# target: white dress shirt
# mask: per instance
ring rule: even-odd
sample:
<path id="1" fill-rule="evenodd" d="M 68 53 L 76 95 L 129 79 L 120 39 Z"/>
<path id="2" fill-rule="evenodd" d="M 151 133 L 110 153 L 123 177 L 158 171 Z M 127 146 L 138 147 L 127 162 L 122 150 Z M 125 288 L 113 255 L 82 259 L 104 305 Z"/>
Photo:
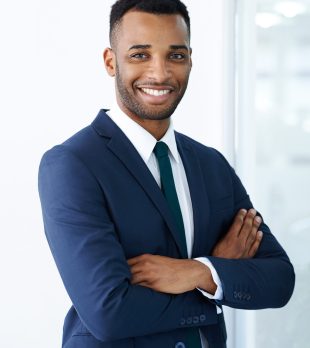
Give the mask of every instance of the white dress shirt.
<path id="1" fill-rule="evenodd" d="M 191 258 L 194 238 L 194 233 L 193 214 L 191 198 L 185 170 L 180 156 L 178 152 L 175 137 L 172 121 L 165 135 L 160 140 L 168 145 L 169 151 L 169 155 L 178 198 L 182 214 L 186 238 L 188 257 Z M 159 166 L 153 150 L 158 140 L 151 135 L 151 134 L 125 114 L 115 102 L 107 113 L 108 115 L 124 133 L 133 145 L 144 161 L 159 186 L 161 186 Z M 219 277 L 215 269 L 209 259 L 204 257 L 194 259 L 203 263 L 210 269 L 213 279 L 217 286 L 217 289 L 214 295 L 208 293 L 200 289 L 197 289 L 205 296 L 211 299 L 217 300 L 221 300 L 223 297 L 222 285 Z M 204 348 L 208 347 L 204 337 L 201 337 Z M 217 313 L 221 313 L 221 309 L 217 306 Z"/>

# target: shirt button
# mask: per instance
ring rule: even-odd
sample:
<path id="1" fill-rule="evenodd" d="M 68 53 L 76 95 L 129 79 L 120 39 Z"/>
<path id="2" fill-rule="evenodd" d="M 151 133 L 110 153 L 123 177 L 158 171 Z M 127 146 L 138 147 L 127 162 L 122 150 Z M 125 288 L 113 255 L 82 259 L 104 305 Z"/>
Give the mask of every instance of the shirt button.
<path id="1" fill-rule="evenodd" d="M 175 348 L 186 348 L 185 344 L 182 342 L 178 342 L 175 344 Z"/>

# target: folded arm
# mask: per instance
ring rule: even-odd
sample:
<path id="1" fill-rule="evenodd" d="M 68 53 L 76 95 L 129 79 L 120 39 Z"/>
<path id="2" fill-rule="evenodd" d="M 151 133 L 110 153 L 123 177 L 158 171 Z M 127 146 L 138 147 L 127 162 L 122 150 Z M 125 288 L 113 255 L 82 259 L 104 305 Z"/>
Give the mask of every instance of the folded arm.
<path id="1" fill-rule="evenodd" d="M 251 257 L 241 258 L 227 258 L 214 254 L 216 247 L 213 251 L 213 255 L 208 257 L 216 269 L 221 280 L 223 288 L 224 298 L 220 303 L 234 308 L 249 309 L 277 308 L 285 305 L 289 300 L 293 292 L 295 281 L 295 276 L 293 267 L 286 253 L 274 236 L 259 214 L 262 220 L 259 229 L 264 234 L 257 250 Z M 237 211 L 243 208 L 248 210 L 254 208 L 247 193 L 240 180 L 228 163 L 226 162 L 231 174 L 234 195 L 235 209 Z"/>
<path id="2" fill-rule="evenodd" d="M 41 162 L 39 176 L 39 189 L 46 235 L 54 258 L 67 291 L 82 321 L 93 336 L 102 341 L 114 340 L 168 331 L 180 328 L 195 326 L 201 326 L 216 323 L 216 307 L 208 301 L 204 301 L 202 295 L 195 291 L 187 292 L 178 296 L 158 292 L 146 287 L 131 284 L 131 273 L 122 246 L 118 240 L 104 195 L 96 178 L 76 156 L 61 145 L 46 153 Z M 184 318 L 195 315 L 199 318 L 199 322 L 187 324 Z"/>
<path id="3" fill-rule="evenodd" d="M 155 255 L 145 254 L 128 260 L 132 275 L 131 280 L 132 284 L 137 284 L 151 288 L 157 291 L 174 294 L 180 294 L 198 288 L 204 292 L 208 293 L 208 297 L 215 294 L 217 287 L 210 267 L 204 262 L 194 259 L 177 259 Z M 261 218 L 256 216 L 256 212 L 253 208 L 248 211 L 241 209 L 236 216 L 232 225 L 229 230 L 221 240 L 215 245 L 212 255 L 213 257 L 232 259 L 251 258 L 256 254 L 262 239 L 263 234 L 259 229 Z"/>
<path id="4" fill-rule="evenodd" d="M 282 307 L 288 302 L 294 289 L 295 277 L 293 268 L 285 252 L 270 231 L 267 225 L 263 223 L 262 217 L 257 215 L 242 184 L 233 169 L 229 167 L 233 185 L 236 216 L 229 230 L 215 246 L 211 255 L 203 255 L 209 259 L 216 270 L 221 281 L 223 293 L 223 299 L 217 303 L 240 309 L 257 309 Z M 199 262 L 194 260 L 176 260 L 154 255 L 142 255 L 128 261 L 131 268 L 133 283 L 149 287 L 158 291 L 169 293 L 181 293 L 198 288 L 212 294 L 216 291 L 216 286 L 213 280 L 210 269 Z"/>

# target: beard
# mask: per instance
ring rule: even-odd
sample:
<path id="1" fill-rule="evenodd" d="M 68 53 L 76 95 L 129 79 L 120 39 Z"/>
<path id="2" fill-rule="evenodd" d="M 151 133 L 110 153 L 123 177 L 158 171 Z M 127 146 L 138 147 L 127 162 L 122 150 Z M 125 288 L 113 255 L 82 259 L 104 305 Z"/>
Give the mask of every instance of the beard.
<path id="1" fill-rule="evenodd" d="M 124 107 L 132 114 L 142 119 L 147 120 L 163 120 L 171 117 L 178 105 L 182 99 L 186 90 L 188 82 L 188 77 L 185 81 L 183 88 L 179 93 L 172 103 L 164 107 L 160 106 L 161 105 L 148 106 L 138 100 L 137 96 L 134 93 L 134 86 L 131 93 L 126 87 L 121 75 L 119 71 L 118 65 L 116 63 L 116 85 L 120 100 Z M 147 83 L 150 89 L 157 84 Z M 172 84 L 167 83 L 168 86 Z"/>

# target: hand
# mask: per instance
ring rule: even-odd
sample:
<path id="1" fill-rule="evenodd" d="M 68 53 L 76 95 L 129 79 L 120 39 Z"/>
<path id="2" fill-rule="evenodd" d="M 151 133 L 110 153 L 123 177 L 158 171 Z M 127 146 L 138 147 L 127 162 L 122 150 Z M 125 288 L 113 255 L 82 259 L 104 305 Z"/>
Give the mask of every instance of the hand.
<path id="1" fill-rule="evenodd" d="M 176 259 L 157 255 L 145 254 L 128 260 L 132 275 L 131 284 L 148 287 L 156 291 L 172 294 L 180 294 L 194 289 L 198 287 L 203 289 L 211 293 L 215 293 L 216 285 L 213 281 L 210 269 L 198 261 L 189 259 Z"/>
<path id="2" fill-rule="evenodd" d="M 258 216 L 256 216 L 256 210 L 251 208 L 248 212 L 242 208 L 237 214 L 232 225 L 226 235 L 217 243 L 212 252 L 212 256 L 224 258 L 236 259 L 247 258 L 252 258 L 256 253 L 258 249 L 262 239 L 263 235 L 262 231 L 258 231 L 260 225 L 263 220 Z"/>

